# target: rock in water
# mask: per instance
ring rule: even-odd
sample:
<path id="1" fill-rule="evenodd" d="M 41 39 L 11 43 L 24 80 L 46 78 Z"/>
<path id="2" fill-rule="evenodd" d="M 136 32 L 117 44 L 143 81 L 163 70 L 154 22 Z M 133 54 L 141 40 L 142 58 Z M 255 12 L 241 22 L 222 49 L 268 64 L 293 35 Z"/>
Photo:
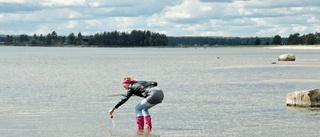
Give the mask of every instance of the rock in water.
<path id="1" fill-rule="evenodd" d="M 312 90 L 298 91 L 292 92 L 287 94 L 286 98 L 286 102 L 287 106 L 291 106 L 306 107 L 320 107 L 320 89 L 314 89 Z"/>
<path id="2" fill-rule="evenodd" d="M 278 61 L 295 61 L 295 59 L 296 59 L 294 54 L 290 53 L 286 54 L 283 54 L 278 57 Z"/>

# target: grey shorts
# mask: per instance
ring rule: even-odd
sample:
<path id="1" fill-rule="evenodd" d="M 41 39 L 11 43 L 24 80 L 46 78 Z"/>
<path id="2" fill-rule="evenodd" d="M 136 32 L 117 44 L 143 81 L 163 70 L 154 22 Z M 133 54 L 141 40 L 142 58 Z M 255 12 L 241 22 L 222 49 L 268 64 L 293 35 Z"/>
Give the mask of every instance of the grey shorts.
<path id="1" fill-rule="evenodd" d="M 149 90 L 149 95 L 146 99 L 148 103 L 152 104 L 156 104 L 161 103 L 164 98 L 164 94 L 162 90 L 161 89 L 157 87 L 154 87 Z"/>

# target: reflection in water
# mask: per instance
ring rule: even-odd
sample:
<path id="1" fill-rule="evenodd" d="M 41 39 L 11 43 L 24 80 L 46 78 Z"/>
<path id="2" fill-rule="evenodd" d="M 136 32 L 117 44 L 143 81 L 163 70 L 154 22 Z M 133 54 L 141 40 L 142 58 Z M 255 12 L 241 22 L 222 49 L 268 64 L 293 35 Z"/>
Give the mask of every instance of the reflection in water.
<path id="1" fill-rule="evenodd" d="M 287 107 L 287 111 L 294 112 L 319 112 L 320 115 L 320 107 L 299 107 L 289 106 L 291 107 Z"/>

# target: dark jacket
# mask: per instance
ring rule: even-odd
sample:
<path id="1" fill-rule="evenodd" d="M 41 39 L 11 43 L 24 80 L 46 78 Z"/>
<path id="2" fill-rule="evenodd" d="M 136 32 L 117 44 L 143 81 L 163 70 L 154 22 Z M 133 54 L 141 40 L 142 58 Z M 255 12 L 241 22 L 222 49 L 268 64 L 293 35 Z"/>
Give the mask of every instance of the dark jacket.
<path id="1" fill-rule="evenodd" d="M 134 95 L 145 98 L 149 96 L 149 89 L 153 87 L 156 87 L 157 86 L 157 82 L 151 81 L 138 81 L 135 83 L 133 83 L 129 85 L 129 89 L 126 94 L 122 95 L 125 96 L 116 104 L 115 108 L 117 108 L 121 106 L 123 104 L 133 95 Z"/>

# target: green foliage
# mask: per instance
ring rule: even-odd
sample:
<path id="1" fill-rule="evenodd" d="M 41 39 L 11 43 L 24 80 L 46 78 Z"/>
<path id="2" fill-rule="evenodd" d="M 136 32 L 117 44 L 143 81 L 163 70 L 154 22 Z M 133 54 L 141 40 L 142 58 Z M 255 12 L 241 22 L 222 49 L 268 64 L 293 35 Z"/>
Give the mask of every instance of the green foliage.
<path id="1" fill-rule="evenodd" d="M 282 41 L 281 36 L 277 35 L 273 38 L 272 43 L 274 45 L 281 45 L 282 43 L 281 44 Z"/>
<path id="2" fill-rule="evenodd" d="M 53 36 L 50 34 L 52 33 L 48 33 L 47 37 L 46 35 L 45 44 L 47 46 L 51 46 L 53 41 Z"/>
<path id="3" fill-rule="evenodd" d="M 300 34 L 298 33 L 292 34 L 287 38 L 283 38 L 279 35 L 275 35 L 274 37 L 264 37 L 260 38 L 256 37 L 257 38 L 249 37 L 241 37 L 243 38 L 237 37 L 168 37 L 169 43 L 169 45 L 174 46 L 222 46 L 226 45 L 230 46 L 245 45 L 267 45 L 271 44 L 276 45 L 287 45 L 285 44 L 293 45 L 297 45 L 302 44 L 307 45 L 320 44 L 320 33 L 315 32 L 317 33 L 310 33 L 306 35 L 300 36 Z"/>
<path id="4" fill-rule="evenodd" d="M 261 45 L 261 42 L 259 38 L 256 38 L 255 45 Z"/>
<path id="5" fill-rule="evenodd" d="M 314 34 L 310 33 L 306 35 L 302 38 L 304 39 L 304 43 L 308 45 L 312 45 L 316 44 L 316 36 Z"/>
<path id="6" fill-rule="evenodd" d="M 76 39 L 76 45 L 82 45 L 83 38 L 81 32 L 80 33 L 79 31 L 78 36 Z"/>
<path id="7" fill-rule="evenodd" d="M 291 45 L 296 45 L 304 43 L 302 41 L 299 33 L 294 33 L 296 34 L 290 34 L 289 38 L 288 39 L 288 44 Z"/>
<path id="8" fill-rule="evenodd" d="M 299 44 L 309 45 L 320 44 L 320 33 L 310 33 L 302 36 L 298 33 L 290 34 L 288 38 L 283 38 L 277 34 L 273 37 L 206 37 L 168 37 L 164 34 L 147 31 L 135 30 L 130 31 L 132 32 L 121 32 L 117 31 L 97 33 L 93 35 L 83 36 L 80 31 L 77 36 L 73 33 L 71 33 L 67 36 L 59 36 L 54 30 L 52 33 L 48 33 L 45 37 L 42 33 L 38 37 L 35 33 L 32 37 L 25 34 L 17 35 L 19 36 L 11 35 L 0 35 L 0 43 L 7 45 L 32 46 L 63 46 L 67 45 L 69 46 L 78 45 L 87 46 L 110 47 L 117 46 L 121 47 L 136 46 L 142 47 L 151 46 L 212 46 L 230 45 L 228 46 L 237 45 L 270 45 L 268 44 L 279 45 L 285 44 L 294 45 L 301 45 Z"/>
<path id="9" fill-rule="evenodd" d="M 241 45 L 258 45 L 260 40 L 260 44 L 264 44 L 266 45 L 271 42 L 271 38 L 267 37 L 259 38 L 247 37 L 249 38 L 231 37 L 169 37 L 168 39 L 169 45 L 174 46 L 222 46 L 226 45 L 230 46 Z"/>
<path id="10" fill-rule="evenodd" d="M 44 45 L 45 43 L 45 39 L 46 39 L 41 33 L 39 40 L 40 43 L 38 44 Z"/>
<path id="11" fill-rule="evenodd" d="M 28 41 L 28 35 L 24 34 L 21 34 L 19 37 L 19 43 L 23 45 L 26 44 L 24 43 Z"/>
<path id="12" fill-rule="evenodd" d="M 74 45 L 76 41 L 76 39 L 74 33 L 70 33 L 72 34 L 69 34 L 68 39 L 68 44 Z"/>
<path id="13" fill-rule="evenodd" d="M 38 36 L 35 33 L 32 37 L 25 34 L 22 34 L 17 37 L 15 36 L 11 36 L 7 35 L 6 37 L 0 35 L 0 43 L 2 40 L 5 45 L 14 45 L 27 46 L 25 45 L 34 46 L 62 46 L 66 45 L 73 46 L 71 45 L 94 46 L 104 47 L 117 46 L 168 46 L 168 40 L 166 35 L 158 33 L 154 33 L 149 31 L 133 30 L 131 33 L 115 31 L 109 32 L 96 33 L 95 35 L 83 36 L 80 31 L 77 36 L 73 33 L 71 33 L 67 36 L 59 36 L 54 30 L 52 33 L 48 33 L 46 36 L 42 35 Z"/>
<path id="14" fill-rule="evenodd" d="M 149 31 L 144 31 L 134 30 L 130 32 L 132 33 L 114 31 L 110 32 L 108 32 L 98 33 L 91 37 L 89 36 L 90 45 L 97 45 L 102 47 L 119 46 L 167 46 L 168 44 L 168 40 L 166 36 L 167 35 L 156 33 L 152 33 Z"/>
<path id="15" fill-rule="evenodd" d="M 6 45 L 10 45 L 13 44 L 14 41 L 13 36 L 7 35 L 5 39 L 5 43 Z"/>
<path id="16" fill-rule="evenodd" d="M 311 45 L 320 44 L 320 33 L 319 33 L 315 32 L 317 33 L 312 34 L 314 33 L 308 33 L 310 34 L 300 36 L 300 34 L 299 33 L 291 34 L 288 39 L 288 44 L 293 45 Z"/>
<path id="17" fill-rule="evenodd" d="M 37 45 L 37 41 L 35 37 L 33 37 L 30 43 L 32 47 L 33 46 L 36 46 Z"/>

